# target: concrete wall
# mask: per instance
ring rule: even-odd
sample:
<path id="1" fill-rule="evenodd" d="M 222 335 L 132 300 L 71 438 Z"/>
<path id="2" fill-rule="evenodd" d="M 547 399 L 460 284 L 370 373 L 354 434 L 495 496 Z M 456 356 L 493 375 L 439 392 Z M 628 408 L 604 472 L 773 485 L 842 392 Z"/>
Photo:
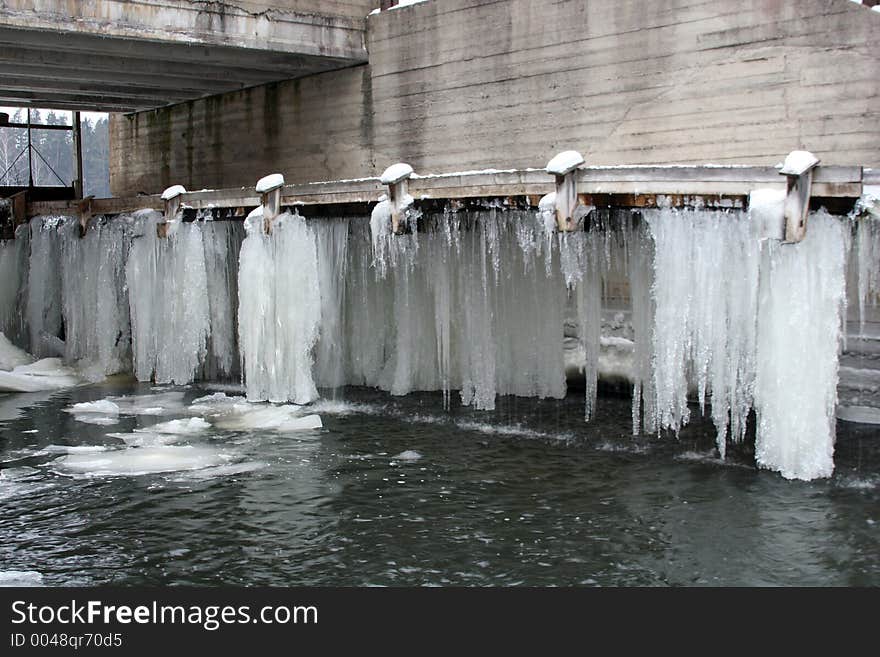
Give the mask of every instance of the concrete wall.
<path id="1" fill-rule="evenodd" d="M 111 186 L 116 194 L 157 191 L 174 181 L 192 188 L 249 185 L 266 172 L 281 171 L 292 182 L 365 176 L 403 159 L 422 171 L 440 172 L 477 168 L 542 166 L 554 152 L 570 147 L 583 151 L 591 164 L 722 163 L 774 164 L 793 148 L 809 148 L 829 164 L 880 164 L 880 14 L 846 0 L 743 0 L 734 4 L 712 0 L 606 0 L 542 2 L 523 0 L 433 0 L 368 18 L 368 65 L 112 120 Z"/>

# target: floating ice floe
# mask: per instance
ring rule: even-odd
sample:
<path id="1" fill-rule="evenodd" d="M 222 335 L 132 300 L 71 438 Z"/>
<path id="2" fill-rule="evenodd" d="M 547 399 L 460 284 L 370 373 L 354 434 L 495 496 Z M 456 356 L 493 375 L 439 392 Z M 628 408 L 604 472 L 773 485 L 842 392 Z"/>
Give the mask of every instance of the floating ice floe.
<path id="1" fill-rule="evenodd" d="M 134 476 L 204 469 L 228 464 L 236 460 L 234 455 L 209 447 L 163 445 L 159 446 L 135 447 L 97 453 L 69 454 L 53 461 L 53 465 L 60 473 L 83 477 Z"/>
<path id="2" fill-rule="evenodd" d="M 34 358 L 28 353 L 11 343 L 4 333 L 0 332 L 0 370 L 11 370 L 17 367 L 30 364 L 34 361 Z"/>
<path id="3" fill-rule="evenodd" d="M 27 571 L 10 570 L 6 571 L 0 571 L 0 587 L 36 587 L 43 586 L 43 575 L 36 571 Z"/>
<path id="4" fill-rule="evenodd" d="M 0 392 L 34 392 L 56 390 L 81 385 L 83 381 L 72 368 L 64 366 L 59 358 L 46 358 L 30 364 L 18 366 L 9 371 L 0 371 Z"/>
<path id="5" fill-rule="evenodd" d="M 394 460 L 408 462 L 413 462 L 422 459 L 423 455 L 417 451 L 413 450 L 406 450 L 398 454 L 393 457 Z"/>
<path id="6" fill-rule="evenodd" d="M 282 405 L 258 404 L 245 401 L 245 397 L 235 396 L 227 396 L 224 392 L 220 392 L 195 399 L 189 409 L 211 419 L 216 427 L 223 430 L 239 431 L 246 430 L 269 430 L 283 433 L 318 429 L 323 427 L 320 416 L 316 414 L 302 415 L 307 410 L 312 408 L 286 404 Z"/>

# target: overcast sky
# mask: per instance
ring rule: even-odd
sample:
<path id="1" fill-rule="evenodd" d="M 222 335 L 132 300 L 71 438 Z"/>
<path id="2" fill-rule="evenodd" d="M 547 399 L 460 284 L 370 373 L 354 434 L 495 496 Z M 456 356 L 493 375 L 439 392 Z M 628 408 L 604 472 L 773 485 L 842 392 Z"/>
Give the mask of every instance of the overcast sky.
<path id="1" fill-rule="evenodd" d="M 92 122 L 94 122 L 102 118 L 106 118 L 108 113 L 94 112 L 82 112 L 81 114 L 82 118 Z M 15 107 L 8 107 L 0 106 L 0 112 L 5 112 L 11 115 L 19 108 Z M 56 115 L 62 115 L 66 116 L 69 123 L 71 115 L 71 111 L 59 110 L 53 110 Z M 41 113 L 49 112 L 47 110 L 41 109 Z"/>

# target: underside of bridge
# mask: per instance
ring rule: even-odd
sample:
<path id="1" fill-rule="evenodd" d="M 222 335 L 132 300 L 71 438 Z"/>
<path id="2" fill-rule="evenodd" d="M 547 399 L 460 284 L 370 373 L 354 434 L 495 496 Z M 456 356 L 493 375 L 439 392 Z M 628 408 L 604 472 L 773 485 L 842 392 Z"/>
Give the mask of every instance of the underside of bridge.
<path id="1" fill-rule="evenodd" d="M 1 0 L 0 5 L 0 105 L 47 107 L 59 109 L 134 112 L 262 84 L 343 68 L 365 62 L 364 19 L 370 8 L 370 0 L 325 2 L 294 0 L 203 2 L 176 0 L 93 0 L 89 2 L 62 0 Z"/>

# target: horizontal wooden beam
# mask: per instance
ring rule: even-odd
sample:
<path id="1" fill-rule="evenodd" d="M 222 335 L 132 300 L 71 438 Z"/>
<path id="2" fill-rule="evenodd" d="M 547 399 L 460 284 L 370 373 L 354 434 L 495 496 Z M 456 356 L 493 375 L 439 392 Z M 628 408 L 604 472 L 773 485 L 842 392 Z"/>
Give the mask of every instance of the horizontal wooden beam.
<path id="1" fill-rule="evenodd" d="M 770 187 L 785 190 L 786 179 L 773 167 L 701 166 L 628 166 L 624 167 L 584 167 L 578 174 L 578 193 L 603 198 L 618 197 L 632 199 L 636 207 L 648 206 L 660 202 L 658 196 L 671 197 L 672 202 L 689 204 L 693 197 L 729 197 L 739 202 L 755 189 Z M 528 197 L 533 204 L 543 195 L 555 189 L 553 178 L 542 169 L 483 171 L 410 177 L 410 194 L 417 200 L 443 200 L 482 198 Z M 375 202 L 386 190 L 377 177 L 364 179 L 285 185 L 282 194 L 282 205 L 340 205 Z M 813 185 L 813 197 L 855 199 L 861 195 L 863 184 L 880 184 L 880 173 L 849 166 L 821 166 L 816 169 Z M 182 195 L 182 207 L 194 209 L 257 207 L 261 200 L 252 187 L 189 192 Z M 144 209 L 162 210 L 163 204 L 158 195 L 124 198 L 94 199 L 92 206 L 93 214 L 114 214 Z M 62 202 L 30 203 L 28 216 L 76 210 L 73 205 Z"/>

